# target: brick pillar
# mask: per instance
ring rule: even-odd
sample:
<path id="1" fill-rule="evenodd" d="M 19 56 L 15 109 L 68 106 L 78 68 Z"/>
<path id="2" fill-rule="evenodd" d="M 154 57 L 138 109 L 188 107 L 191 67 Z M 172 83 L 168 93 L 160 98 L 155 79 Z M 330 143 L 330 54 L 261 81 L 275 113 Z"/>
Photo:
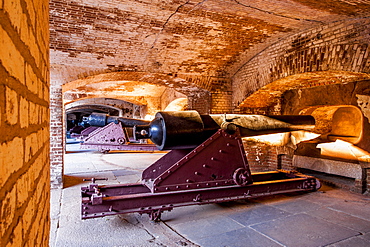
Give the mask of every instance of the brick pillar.
<path id="1" fill-rule="evenodd" d="M 50 217 L 49 121 L 49 20 L 48 1 L 44 0 L 35 1 L 27 0 L 17 1 L 0 1 L 0 112 L 0 127 L 1 131 L 0 140 L 0 246 L 48 246 L 49 239 Z"/>
<path id="2" fill-rule="evenodd" d="M 293 167 L 293 156 L 288 154 L 280 154 L 278 155 L 279 159 L 279 163 L 281 164 L 281 168 L 280 169 L 286 170 L 288 171 L 295 170 L 295 167 Z"/>
<path id="3" fill-rule="evenodd" d="M 359 181 L 356 180 L 355 182 L 355 186 L 358 191 L 359 192 L 364 193 L 368 195 L 370 195 L 370 158 L 368 158 L 364 157 L 364 158 L 360 160 L 360 164 L 362 168 L 363 172 L 362 175 L 363 173 L 362 179 Z"/>
<path id="4" fill-rule="evenodd" d="M 64 152 L 63 117 L 63 113 L 62 90 L 61 86 L 55 85 L 54 86 L 52 81 L 50 93 L 50 137 L 50 143 L 51 177 L 51 189 L 62 187 L 63 175 L 63 158 Z"/>
<path id="5" fill-rule="evenodd" d="M 217 92 L 212 92 L 212 101 L 211 110 L 213 114 L 220 114 L 227 113 L 231 113 L 233 112 L 232 99 L 232 92 L 230 91 L 215 91 Z"/>
<path id="6" fill-rule="evenodd" d="M 188 95 L 188 104 L 189 110 L 195 110 L 199 112 L 201 114 L 210 114 L 211 109 L 210 108 L 210 94 L 208 91 L 202 90 L 204 91 L 192 92 L 193 93 Z"/>

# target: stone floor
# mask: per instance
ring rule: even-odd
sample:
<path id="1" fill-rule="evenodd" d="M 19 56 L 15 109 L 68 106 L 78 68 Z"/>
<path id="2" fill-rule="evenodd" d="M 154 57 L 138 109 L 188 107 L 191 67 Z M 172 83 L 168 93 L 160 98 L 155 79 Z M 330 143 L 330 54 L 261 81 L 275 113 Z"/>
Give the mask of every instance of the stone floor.
<path id="1" fill-rule="evenodd" d="M 148 153 L 116 152 L 105 154 L 92 151 L 82 151 L 78 149 L 78 144 L 68 144 L 64 168 L 65 178 L 64 189 L 52 190 L 52 224 L 50 246 L 61 247 L 92 247 L 121 246 L 128 247 L 161 246 L 175 247 L 180 246 L 229 247 L 236 246 L 245 247 L 290 246 L 294 247 L 315 246 L 345 247 L 370 246 L 370 197 L 361 195 L 335 188 L 324 186 L 317 192 L 287 194 L 243 201 L 176 208 L 170 212 L 163 213 L 161 222 L 157 223 L 151 222 L 147 215 L 131 214 L 120 215 L 84 220 L 80 220 L 80 187 L 89 183 L 82 179 L 94 177 L 98 178 L 107 177 L 108 181 L 100 181 L 101 184 L 131 183 L 140 181 L 141 171 L 163 155 L 161 152 Z"/>

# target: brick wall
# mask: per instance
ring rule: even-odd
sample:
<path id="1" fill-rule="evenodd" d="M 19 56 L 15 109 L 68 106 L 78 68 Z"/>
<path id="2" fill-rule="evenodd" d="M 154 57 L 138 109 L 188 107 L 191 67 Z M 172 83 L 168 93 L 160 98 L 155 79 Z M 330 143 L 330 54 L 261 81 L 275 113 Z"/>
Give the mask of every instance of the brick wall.
<path id="1" fill-rule="evenodd" d="M 370 73 L 370 37 L 370 20 L 366 18 L 362 19 L 348 20 L 344 22 L 337 22 L 299 33 L 272 45 L 245 63 L 233 77 L 233 104 L 235 108 L 246 98 L 261 87 L 281 78 L 296 74 L 307 72 L 332 70 Z"/>
<path id="2" fill-rule="evenodd" d="M 0 246 L 48 246 L 49 232 L 50 191 L 49 172 L 49 60 L 48 1 L 42 0 L 33 1 L 29 0 L 21 0 L 19 1 L 0 1 L 0 127 L 1 131 L 0 142 Z"/>
<path id="3" fill-rule="evenodd" d="M 212 98 L 211 105 L 211 110 L 213 114 L 232 113 L 232 91 L 231 82 L 229 79 L 225 78 L 215 78 L 213 81 L 212 85 L 211 94 Z"/>
<path id="4" fill-rule="evenodd" d="M 211 97 L 210 93 L 206 91 L 202 90 L 202 91 L 195 92 L 190 95 L 188 95 L 188 106 L 189 110 L 195 110 L 199 112 L 201 114 L 209 114 L 211 111 L 210 107 Z"/>
<path id="5" fill-rule="evenodd" d="M 64 144 L 63 125 L 63 110 L 62 95 L 62 91 L 61 87 L 57 87 L 51 84 L 50 89 L 50 163 L 51 177 L 50 177 L 52 189 L 61 187 L 62 183 L 63 166 Z"/>
<path id="6" fill-rule="evenodd" d="M 276 169 L 276 165 L 277 163 L 276 159 L 277 157 L 276 152 L 276 148 L 265 144 L 252 142 L 243 140 L 243 143 L 247 158 L 249 166 L 250 166 L 252 172 L 260 172 L 265 171 L 272 170 Z"/>
<path id="7" fill-rule="evenodd" d="M 294 149 L 290 148 L 286 146 L 279 146 L 269 145 L 265 143 L 261 143 L 257 142 L 243 140 L 244 147 L 247 157 L 248 163 L 250 167 L 252 172 L 258 172 L 274 170 L 279 169 L 290 171 L 296 168 L 292 165 Z"/>

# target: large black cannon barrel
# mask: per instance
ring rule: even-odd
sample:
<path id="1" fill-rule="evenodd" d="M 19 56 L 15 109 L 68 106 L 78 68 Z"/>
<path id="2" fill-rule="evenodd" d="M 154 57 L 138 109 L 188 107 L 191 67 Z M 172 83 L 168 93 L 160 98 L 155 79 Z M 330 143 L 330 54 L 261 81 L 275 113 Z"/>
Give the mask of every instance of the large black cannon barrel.
<path id="1" fill-rule="evenodd" d="M 93 113 L 87 117 L 83 117 L 83 122 L 88 124 L 91 126 L 103 127 L 112 122 L 116 123 L 121 122 L 123 127 L 133 127 L 136 125 L 143 125 L 148 124 L 151 122 L 150 121 L 139 119 L 130 118 L 126 118 L 115 116 L 110 116 L 104 113 Z"/>
<path id="2" fill-rule="evenodd" d="M 136 139 L 150 139 L 161 150 L 182 149 L 193 148 L 197 146 L 214 134 L 220 128 L 233 132 L 238 128 L 242 137 L 285 132 L 296 130 L 313 130 L 315 122 L 314 117 L 301 115 L 293 116 L 275 116 L 253 115 L 230 114 L 224 115 L 201 115 L 195 111 L 177 111 L 175 112 L 159 112 L 155 115 L 155 119 L 148 124 L 142 125 L 138 125 L 134 127 L 134 135 Z"/>

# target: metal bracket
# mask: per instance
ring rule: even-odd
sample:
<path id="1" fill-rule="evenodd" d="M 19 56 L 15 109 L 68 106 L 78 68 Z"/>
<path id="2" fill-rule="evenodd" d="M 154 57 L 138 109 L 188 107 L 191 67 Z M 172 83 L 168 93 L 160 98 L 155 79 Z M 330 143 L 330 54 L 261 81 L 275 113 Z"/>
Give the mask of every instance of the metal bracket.
<path id="1" fill-rule="evenodd" d="M 92 205 L 99 205 L 103 204 L 103 194 L 99 193 L 100 194 L 92 194 L 91 197 L 91 201 Z"/>
<path id="2" fill-rule="evenodd" d="M 86 191 L 98 193 L 99 189 L 98 191 L 98 186 L 100 186 L 96 183 L 94 182 L 97 180 L 108 180 L 108 178 L 93 178 L 89 179 L 83 179 L 83 181 L 91 181 L 91 182 L 88 187 L 83 187 Z"/>

